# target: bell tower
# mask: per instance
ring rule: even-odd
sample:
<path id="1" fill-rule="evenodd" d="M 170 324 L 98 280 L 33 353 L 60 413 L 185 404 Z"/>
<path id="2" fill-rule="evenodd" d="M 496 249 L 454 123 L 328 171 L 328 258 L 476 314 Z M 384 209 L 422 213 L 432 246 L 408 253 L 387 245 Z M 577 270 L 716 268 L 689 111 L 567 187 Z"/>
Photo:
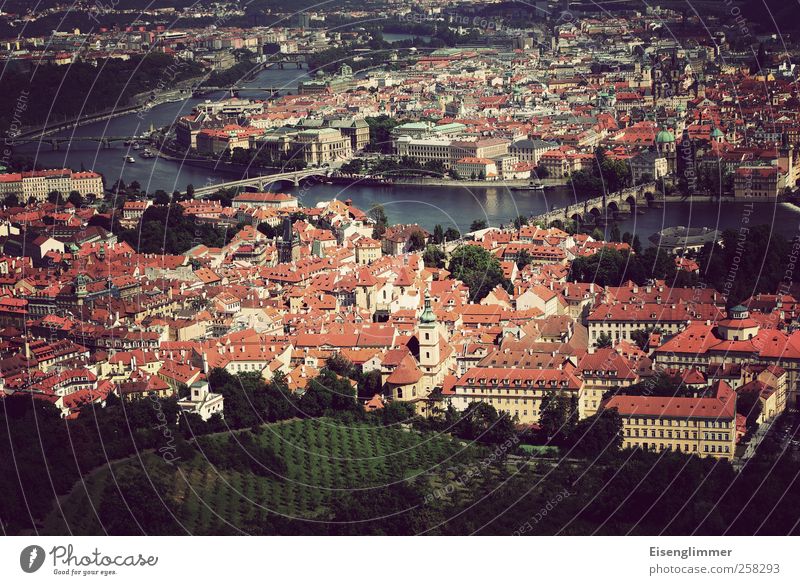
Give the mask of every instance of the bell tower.
<path id="1" fill-rule="evenodd" d="M 419 344 L 419 362 L 424 375 L 430 374 L 433 370 L 439 366 L 441 359 L 439 341 L 439 328 L 436 316 L 431 307 L 430 295 L 426 292 L 425 299 L 424 309 L 419 318 L 418 330 Z"/>

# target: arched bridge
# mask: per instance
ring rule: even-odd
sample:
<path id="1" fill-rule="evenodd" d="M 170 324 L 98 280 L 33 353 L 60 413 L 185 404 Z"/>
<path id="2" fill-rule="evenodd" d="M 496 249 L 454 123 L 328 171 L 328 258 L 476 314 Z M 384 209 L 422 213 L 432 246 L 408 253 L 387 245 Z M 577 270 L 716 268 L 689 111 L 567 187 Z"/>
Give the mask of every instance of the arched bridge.
<path id="1" fill-rule="evenodd" d="M 567 221 L 572 220 L 582 223 L 595 223 L 606 220 L 609 216 L 613 217 L 618 213 L 634 213 L 637 207 L 641 204 L 649 205 L 662 202 L 661 196 L 657 194 L 655 183 L 647 183 L 597 197 L 562 208 L 558 208 L 531 218 L 531 223 L 540 223 L 547 225 L 554 221 Z"/>
<path id="2" fill-rule="evenodd" d="M 212 194 L 222 189 L 232 189 L 242 187 L 250 187 L 257 188 L 260 192 L 268 185 L 279 182 L 291 182 L 295 187 L 299 186 L 301 181 L 313 177 L 328 177 L 331 173 L 331 169 L 327 168 L 314 168 L 280 173 L 269 175 L 257 176 L 229 182 L 212 184 L 201 187 L 194 188 L 194 197 L 196 198 Z"/>

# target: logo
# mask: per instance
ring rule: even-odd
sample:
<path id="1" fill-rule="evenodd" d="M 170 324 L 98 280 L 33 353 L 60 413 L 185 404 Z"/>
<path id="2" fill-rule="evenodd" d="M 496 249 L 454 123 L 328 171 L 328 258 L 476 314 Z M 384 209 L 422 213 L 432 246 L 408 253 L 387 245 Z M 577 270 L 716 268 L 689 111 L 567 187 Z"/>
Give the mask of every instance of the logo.
<path id="1" fill-rule="evenodd" d="M 27 573 L 33 573 L 40 569 L 45 560 L 45 552 L 43 548 L 37 545 L 30 545 L 23 549 L 20 555 L 20 565 L 23 571 Z"/>

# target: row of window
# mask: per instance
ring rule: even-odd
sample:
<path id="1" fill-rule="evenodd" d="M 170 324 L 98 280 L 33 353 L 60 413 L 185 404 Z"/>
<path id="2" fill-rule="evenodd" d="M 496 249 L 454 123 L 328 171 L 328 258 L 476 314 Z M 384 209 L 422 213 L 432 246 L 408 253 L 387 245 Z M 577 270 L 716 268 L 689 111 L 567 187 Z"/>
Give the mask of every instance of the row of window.
<path id="1" fill-rule="evenodd" d="M 663 438 L 689 439 L 689 431 L 683 431 L 683 437 L 681 437 L 681 431 L 674 431 L 674 436 L 672 430 L 665 431 L 660 429 L 657 436 L 655 429 L 651 429 L 649 436 L 652 438 L 658 437 Z M 729 433 L 722 433 L 707 432 L 703 433 L 703 440 L 727 441 L 731 439 Z M 640 437 L 640 429 L 624 429 L 623 434 L 627 436 Z M 692 431 L 691 437 L 694 440 L 698 439 L 698 435 L 697 431 Z M 641 432 L 641 437 L 648 437 L 647 430 L 643 429 Z"/>
<path id="2" fill-rule="evenodd" d="M 627 448 L 632 447 L 640 447 L 645 450 L 661 451 L 666 450 L 671 450 L 674 446 L 669 444 L 659 443 L 657 448 L 656 443 L 652 442 L 651 443 L 634 441 L 632 442 L 626 442 L 624 446 Z M 703 453 L 730 453 L 730 447 L 727 445 L 723 446 L 709 445 L 704 445 Z M 697 452 L 698 450 L 696 444 L 689 445 L 689 444 L 682 445 L 678 443 L 674 445 L 675 450 L 679 452 Z"/>
<path id="3" fill-rule="evenodd" d="M 733 425 L 733 421 L 705 420 L 701 421 L 693 420 L 689 421 L 685 419 L 637 418 L 629 418 L 628 423 L 632 425 L 649 426 L 669 426 L 692 427 L 721 428 L 731 428 Z"/>

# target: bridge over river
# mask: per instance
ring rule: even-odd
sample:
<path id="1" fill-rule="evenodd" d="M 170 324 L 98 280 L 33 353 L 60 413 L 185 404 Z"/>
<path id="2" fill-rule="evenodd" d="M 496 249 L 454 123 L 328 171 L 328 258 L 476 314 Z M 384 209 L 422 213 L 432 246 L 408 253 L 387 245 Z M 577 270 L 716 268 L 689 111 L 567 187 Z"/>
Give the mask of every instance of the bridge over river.
<path id="1" fill-rule="evenodd" d="M 247 188 L 247 187 L 256 188 L 261 192 L 267 186 L 274 183 L 283 182 L 289 182 L 295 187 L 299 186 L 301 181 L 313 177 L 329 177 L 332 171 L 330 168 L 311 168 L 297 171 L 292 171 L 252 177 L 228 182 L 211 184 L 194 188 L 194 195 L 195 198 L 213 194 L 222 189 L 234 189 L 242 187 Z"/>
<path id="2" fill-rule="evenodd" d="M 606 221 L 610 214 L 611 218 L 620 213 L 635 213 L 637 207 L 642 204 L 651 205 L 664 202 L 662 198 L 657 193 L 655 183 L 651 182 L 624 189 L 610 194 L 606 194 L 562 208 L 557 208 L 531 218 L 531 223 L 539 223 L 547 225 L 554 221 L 566 221 L 573 220 L 579 223 L 598 223 Z"/>

